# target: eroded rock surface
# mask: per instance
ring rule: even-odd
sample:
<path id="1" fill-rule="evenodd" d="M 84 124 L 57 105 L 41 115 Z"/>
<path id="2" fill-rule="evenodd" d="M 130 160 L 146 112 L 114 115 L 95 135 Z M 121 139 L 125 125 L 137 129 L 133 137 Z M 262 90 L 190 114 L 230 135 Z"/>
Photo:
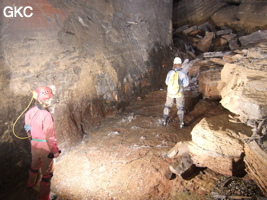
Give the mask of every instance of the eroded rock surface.
<path id="1" fill-rule="evenodd" d="M 225 85 L 221 93 L 222 97 L 221 104 L 226 108 L 232 112 L 236 114 L 240 115 L 241 118 L 250 119 L 262 119 L 267 116 L 267 107 L 266 103 L 267 99 L 267 87 L 265 83 L 267 82 L 267 63 L 265 62 L 265 58 L 254 58 L 243 56 L 240 60 L 233 63 L 229 63 L 225 64 L 221 74 L 222 81 L 226 84 Z M 248 52 L 253 51 L 253 49 L 249 49 Z"/>
<path id="2" fill-rule="evenodd" d="M 247 166 L 247 168 L 246 169 L 248 173 L 254 180 L 259 186 L 265 195 L 267 195 L 267 178 L 266 180 L 267 174 L 267 155 L 266 151 L 263 151 L 262 147 L 257 144 L 257 142 L 253 141 L 251 143 L 245 144 L 245 154 L 246 154 L 245 158 L 245 162 Z M 264 143 L 267 143 L 265 137 Z"/>

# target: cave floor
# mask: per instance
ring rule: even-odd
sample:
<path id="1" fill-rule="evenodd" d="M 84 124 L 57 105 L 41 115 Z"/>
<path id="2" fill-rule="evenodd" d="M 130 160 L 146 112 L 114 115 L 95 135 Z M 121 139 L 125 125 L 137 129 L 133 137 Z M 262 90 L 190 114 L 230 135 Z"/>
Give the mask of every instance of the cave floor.
<path id="1" fill-rule="evenodd" d="M 190 127 L 180 130 L 177 118 L 173 117 L 173 119 L 167 127 L 162 126 L 162 113 L 164 106 L 166 95 L 165 91 L 159 90 L 142 97 L 123 111 L 107 119 L 100 128 L 93 132 L 88 133 L 81 144 L 76 147 L 67 155 L 57 163 L 52 189 L 57 195 L 63 199 L 135 199 L 169 199 L 173 196 L 182 195 L 186 195 L 189 191 L 193 191 L 202 196 L 210 192 L 219 177 L 219 175 L 211 171 L 206 170 L 190 180 L 184 180 L 177 176 L 173 180 L 169 180 L 164 176 L 169 173 L 169 165 L 173 160 L 166 158 L 166 154 L 177 142 L 191 140 L 190 130 L 202 118 L 198 115 L 208 114 L 207 109 L 212 113 L 212 108 L 218 111 L 218 103 L 214 102 L 202 102 L 208 105 L 202 106 L 203 110 L 193 113 L 193 116 L 187 115 L 186 120 Z M 172 110 L 171 115 L 176 116 L 175 105 Z"/>
<path id="2" fill-rule="evenodd" d="M 135 102 L 123 111 L 107 118 L 101 126 L 95 130 L 87 133 L 81 143 L 70 150 L 69 153 L 56 160 L 56 167 L 52 181 L 51 189 L 56 195 L 58 200 L 89 200 L 98 199 L 113 200 L 117 199 L 122 200 L 138 200 L 150 199 L 157 200 L 167 199 L 196 200 L 207 199 L 209 195 L 214 189 L 223 176 L 208 169 L 201 169 L 193 176 L 190 179 L 186 180 L 174 175 L 169 180 L 170 174 L 169 167 L 170 163 L 174 161 L 166 156 L 167 152 L 178 142 L 191 140 L 190 133 L 195 124 L 199 122 L 203 117 L 213 116 L 226 111 L 220 105 L 218 101 L 200 100 L 194 110 L 185 115 L 185 120 L 189 127 L 180 130 L 174 105 L 171 112 L 172 120 L 168 126 L 162 126 L 162 113 L 165 101 L 166 91 L 160 90 L 148 94 L 140 98 Z M 26 180 L 22 180 L 17 186 L 15 192 L 9 193 L 8 199 L 14 199 L 29 200 L 36 199 L 39 185 L 30 190 L 25 189 Z"/>

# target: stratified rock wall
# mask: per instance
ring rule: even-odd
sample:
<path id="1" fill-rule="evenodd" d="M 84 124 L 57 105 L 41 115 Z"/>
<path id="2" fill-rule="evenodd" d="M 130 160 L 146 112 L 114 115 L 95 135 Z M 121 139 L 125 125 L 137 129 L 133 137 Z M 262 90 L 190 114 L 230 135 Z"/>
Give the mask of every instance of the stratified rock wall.
<path id="1" fill-rule="evenodd" d="M 26 107 L 31 98 L 31 92 L 39 86 L 54 84 L 57 89 L 55 111 L 54 115 L 56 128 L 56 134 L 61 148 L 65 149 L 80 141 L 84 134 L 88 134 L 91 128 L 98 125 L 107 114 L 121 108 L 125 104 L 131 101 L 138 94 L 150 87 L 159 87 L 165 75 L 160 75 L 164 69 L 162 65 L 171 66 L 171 55 L 170 51 L 172 24 L 171 26 L 172 1 L 147 1 L 93 0 L 89 1 L 49 0 L 23 0 L 18 2 L 14 0 L 2 0 L 1 8 L 8 6 L 31 6 L 33 10 L 26 10 L 33 13 L 32 17 L 5 17 L 2 11 L 1 20 L 1 64 L 0 73 L 1 93 L 6 95 L 1 95 L 0 132 L 12 135 L 12 125 L 16 118 Z M 16 127 L 19 136 L 25 134 L 22 128 L 23 116 Z"/>
<path id="2" fill-rule="evenodd" d="M 241 4 L 240 5 L 237 12 L 236 17 L 240 20 L 239 23 L 241 27 L 245 27 L 248 29 L 255 30 L 254 26 L 255 27 L 258 29 L 267 29 L 267 13 L 266 15 L 267 7 L 267 2 L 264 0 L 243 0 L 245 1 Z"/>
<path id="3" fill-rule="evenodd" d="M 198 24 L 202 23 L 207 20 L 217 11 L 221 8 L 226 5 L 226 3 L 220 0 L 212 0 L 214 1 L 205 0 L 199 1 L 201 0 L 183 0 L 178 2 L 178 3 L 174 5 L 173 16 L 173 22 L 175 26 L 180 26 L 188 24 L 192 25 L 193 24 Z"/>
<path id="4" fill-rule="evenodd" d="M 264 0 L 253 0 L 231 1 L 227 1 L 215 0 L 211 1 L 207 0 L 182 0 L 174 5 L 173 18 L 174 26 L 178 27 L 186 25 L 198 25 L 206 21 L 210 21 L 213 24 L 218 27 L 226 27 L 234 29 L 236 31 L 238 31 L 250 33 L 260 29 L 262 30 L 267 28 L 267 2 Z"/>

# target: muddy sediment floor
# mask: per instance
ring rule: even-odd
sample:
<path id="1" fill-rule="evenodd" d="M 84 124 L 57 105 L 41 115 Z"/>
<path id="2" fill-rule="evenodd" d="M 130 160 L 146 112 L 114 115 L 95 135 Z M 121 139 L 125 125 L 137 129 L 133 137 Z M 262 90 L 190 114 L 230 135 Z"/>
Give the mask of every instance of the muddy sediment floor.
<path id="1" fill-rule="evenodd" d="M 180 130 L 174 106 L 171 113 L 173 117 L 171 123 L 166 127 L 162 126 L 162 113 L 165 101 L 166 91 L 160 90 L 151 93 L 143 97 L 128 107 L 122 112 L 108 118 L 105 121 L 98 129 L 87 133 L 80 144 L 72 148 L 69 153 L 56 160 L 56 168 L 52 182 L 52 190 L 56 195 L 55 199 L 62 200 L 109 200 L 113 199 L 126 200 L 140 200 L 151 199 L 155 200 L 172 199 L 187 200 L 217 199 L 213 197 L 217 195 L 238 196 L 263 196 L 254 182 L 250 180 L 247 176 L 240 178 L 223 176 L 208 169 L 199 169 L 194 176 L 186 180 L 174 175 L 170 175 L 169 164 L 174 161 L 166 156 L 167 152 L 178 142 L 191 140 L 190 133 L 195 124 L 199 122 L 203 117 L 213 116 L 227 111 L 216 101 L 200 100 L 193 111 L 189 112 L 184 118 L 189 127 Z M 18 184 L 13 188 L 5 191 L 3 199 L 12 199 L 29 200 L 36 199 L 39 185 L 30 190 L 25 190 L 26 180 L 17 180 Z"/>

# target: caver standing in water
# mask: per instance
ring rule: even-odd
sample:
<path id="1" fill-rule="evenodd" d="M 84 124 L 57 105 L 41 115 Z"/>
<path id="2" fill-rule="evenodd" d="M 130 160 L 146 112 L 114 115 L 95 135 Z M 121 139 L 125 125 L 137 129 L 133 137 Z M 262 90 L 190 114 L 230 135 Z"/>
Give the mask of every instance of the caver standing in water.
<path id="1" fill-rule="evenodd" d="M 176 105 L 178 110 L 177 113 L 179 119 L 180 127 L 181 128 L 185 127 L 184 118 L 184 107 L 185 103 L 184 92 L 184 88 L 188 86 L 189 84 L 189 79 L 187 75 L 187 74 L 182 71 L 182 62 L 181 58 L 177 57 L 175 57 L 173 64 L 173 69 L 168 72 L 165 82 L 167 86 L 167 93 L 165 107 L 163 111 L 163 125 L 166 126 L 170 120 L 169 115 L 170 110 L 174 102 L 174 100 L 176 101 Z M 189 60 L 187 59 L 186 59 L 183 65 L 187 64 Z"/>
<path id="2" fill-rule="evenodd" d="M 27 184 L 27 188 L 32 188 L 36 184 L 38 172 L 40 168 L 42 173 L 42 178 L 40 183 L 40 187 L 39 200 L 50 200 L 50 184 L 54 169 L 54 165 L 53 158 L 59 157 L 61 151 L 59 150 L 56 139 L 54 129 L 54 123 L 53 118 L 51 114 L 48 109 L 48 107 L 51 103 L 53 95 L 51 88 L 47 87 L 38 87 L 33 93 L 34 97 L 37 101 L 37 105 L 31 108 L 25 115 L 25 124 L 24 128 L 31 136 L 31 148 L 32 160 L 31 165 L 29 171 L 29 176 Z"/>

